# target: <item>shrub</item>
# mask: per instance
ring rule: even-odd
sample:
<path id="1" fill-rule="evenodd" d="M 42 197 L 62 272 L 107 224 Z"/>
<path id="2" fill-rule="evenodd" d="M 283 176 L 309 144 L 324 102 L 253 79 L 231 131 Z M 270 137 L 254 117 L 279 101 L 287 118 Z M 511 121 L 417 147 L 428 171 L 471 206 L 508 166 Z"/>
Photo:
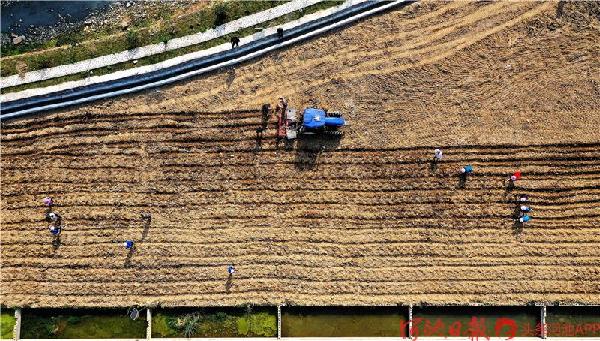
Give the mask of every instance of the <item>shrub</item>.
<path id="1" fill-rule="evenodd" d="M 222 2 L 220 2 L 215 5 L 214 11 L 215 15 L 215 20 L 213 26 L 214 27 L 216 27 L 225 24 L 228 20 L 228 10 L 226 4 Z"/>
<path id="2" fill-rule="evenodd" d="M 69 316 L 67 319 L 67 323 L 70 324 L 76 324 L 80 322 L 81 320 L 82 319 L 78 316 Z"/>
<path id="3" fill-rule="evenodd" d="M 127 45 L 129 49 L 133 49 L 139 47 L 140 45 L 140 41 L 139 36 L 137 31 L 133 30 L 128 30 L 127 33 L 126 37 L 127 41 Z"/>
<path id="4" fill-rule="evenodd" d="M 182 317 L 168 318 L 167 322 L 170 327 L 183 333 L 184 337 L 188 338 L 193 336 L 196 332 L 200 324 L 201 316 L 199 313 L 190 313 L 192 314 L 187 314 Z"/>

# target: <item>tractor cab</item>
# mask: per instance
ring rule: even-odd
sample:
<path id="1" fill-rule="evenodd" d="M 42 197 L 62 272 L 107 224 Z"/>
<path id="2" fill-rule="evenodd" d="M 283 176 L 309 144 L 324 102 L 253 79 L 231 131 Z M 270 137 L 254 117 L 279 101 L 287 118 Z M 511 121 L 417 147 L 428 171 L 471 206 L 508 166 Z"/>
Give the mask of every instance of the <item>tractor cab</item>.
<path id="1" fill-rule="evenodd" d="M 337 129 L 346 125 L 346 121 L 342 118 L 340 113 L 334 112 L 328 113 L 321 109 L 311 108 L 306 108 L 303 113 L 303 120 L 300 129 L 300 133 L 307 134 L 315 134 L 325 132 L 337 131 Z"/>

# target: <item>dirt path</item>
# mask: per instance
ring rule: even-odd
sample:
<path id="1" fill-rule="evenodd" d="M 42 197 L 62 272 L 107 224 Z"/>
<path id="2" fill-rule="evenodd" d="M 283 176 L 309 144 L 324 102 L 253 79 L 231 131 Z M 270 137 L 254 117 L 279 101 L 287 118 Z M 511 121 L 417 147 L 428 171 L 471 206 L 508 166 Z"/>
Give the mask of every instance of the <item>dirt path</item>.
<path id="1" fill-rule="evenodd" d="M 571 21 L 582 4 L 567 4 L 563 19 L 557 19 L 555 2 L 425 3 L 389 13 L 246 65 L 175 86 L 75 110 L 4 124 L 2 131 L 2 304 L 41 306 L 218 305 L 261 304 L 344 304 L 451 303 L 526 304 L 532 301 L 599 304 L 600 282 L 600 122 L 599 35 L 594 22 Z M 302 140 L 290 149 L 275 145 L 273 120 L 259 150 L 255 130 L 260 124 L 260 103 L 273 101 L 280 94 L 286 94 L 297 108 L 312 103 L 342 110 L 350 122 L 342 139 Z M 45 194 L 55 196 L 66 226 L 58 250 L 52 247 L 40 203 Z M 532 222 L 522 229 L 513 223 L 514 195 L 527 192 L 534 210 Z M 463 189 L 458 187 L 457 169 L 469 162 L 476 172 Z M 503 180 L 517 168 L 525 175 L 513 191 L 507 191 Z M 435 146 L 443 147 L 445 158 L 436 170 L 429 161 Z M 119 243 L 130 237 L 140 243 L 131 258 Z M 238 270 L 228 293 L 226 264 L 235 263 Z M 140 213 L 152 213 L 151 226 L 145 225 Z"/>

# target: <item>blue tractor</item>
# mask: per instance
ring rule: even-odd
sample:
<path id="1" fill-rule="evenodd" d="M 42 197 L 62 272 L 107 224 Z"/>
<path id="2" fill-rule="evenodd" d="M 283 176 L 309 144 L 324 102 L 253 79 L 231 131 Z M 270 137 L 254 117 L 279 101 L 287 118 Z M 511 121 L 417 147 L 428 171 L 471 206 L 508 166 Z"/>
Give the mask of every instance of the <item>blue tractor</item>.
<path id="1" fill-rule="evenodd" d="M 321 109 L 311 108 L 306 108 L 303 113 L 303 118 L 298 132 L 301 134 L 329 134 L 340 135 L 343 133 L 337 129 L 346 125 L 346 122 L 340 113 L 336 112 L 327 112 Z"/>

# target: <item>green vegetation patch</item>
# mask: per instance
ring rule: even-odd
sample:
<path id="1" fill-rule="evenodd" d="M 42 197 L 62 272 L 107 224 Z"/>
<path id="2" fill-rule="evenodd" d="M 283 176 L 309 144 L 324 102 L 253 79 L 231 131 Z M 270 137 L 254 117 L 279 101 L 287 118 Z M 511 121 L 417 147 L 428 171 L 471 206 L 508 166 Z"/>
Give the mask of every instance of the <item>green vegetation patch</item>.
<path id="1" fill-rule="evenodd" d="M 51 310 L 23 309 L 21 329 L 21 337 L 26 339 L 39 338 L 115 338 L 145 338 L 146 328 L 147 324 L 145 318 L 145 314 L 140 314 L 139 318 L 135 320 L 131 320 L 128 316 L 126 310 Z"/>
<path id="2" fill-rule="evenodd" d="M 13 339 L 13 331 L 16 321 L 14 317 L 14 310 L 2 308 L 0 315 L 0 339 Z"/>
<path id="3" fill-rule="evenodd" d="M 2 65 L 0 72 L 2 77 L 35 70 L 69 64 L 151 44 L 165 42 L 171 39 L 205 31 L 236 19 L 281 5 L 286 1 L 224 1 L 178 18 L 169 18 L 164 24 L 137 28 L 133 26 L 124 33 L 93 37 L 95 40 L 86 40 L 82 31 L 75 31 L 64 34 L 42 45 L 31 46 L 23 45 L 14 46 L 10 44 L 2 46 Z M 37 50 L 40 50 L 34 53 L 25 53 Z M 153 24 L 148 21 L 147 25 Z"/>
<path id="4" fill-rule="evenodd" d="M 405 337 L 408 330 L 407 326 L 408 308 L 396 307 L 328 307 L 308 306 L 310 307 L 282 307 L 282 337 Z"/>
<path id="5" fill-rule="evenodd" d="M 152 337 L 273 337 L 277 335 L 277 324 L 275 308 L 207 308 L 196 310 L 172 310 L 154 311 L 152 322 Z"/>

